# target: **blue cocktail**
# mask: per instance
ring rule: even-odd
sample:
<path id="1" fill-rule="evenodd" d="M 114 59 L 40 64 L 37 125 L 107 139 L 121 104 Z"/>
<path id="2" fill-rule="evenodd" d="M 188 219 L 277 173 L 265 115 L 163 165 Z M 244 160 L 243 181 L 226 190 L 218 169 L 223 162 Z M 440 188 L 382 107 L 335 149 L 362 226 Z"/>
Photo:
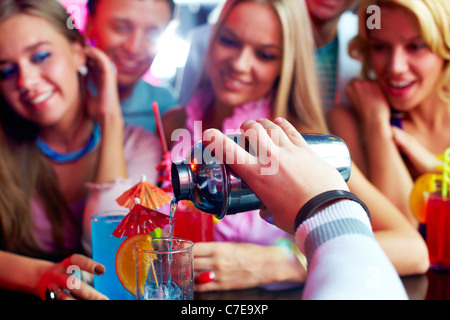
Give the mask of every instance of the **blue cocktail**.
<path id="1" fill-rule="evenodd" d="M 115 268 L 115 258 L 118 248 L 125 238 L 120 239 L 112 235 L 113 232 L 127 212 L 128 211 L 108 211 L 96 214 L 91 217 L 91 227 L 92 249 L 93 259 L 98 262 L 103 264 L 106 269 L 104 274 L 100 276 L 94 276 L 94 288 L 98 291 L 104 294 L 111 300 L 134 300 L 137 298 L 125 289 L 118 279 Z"/>

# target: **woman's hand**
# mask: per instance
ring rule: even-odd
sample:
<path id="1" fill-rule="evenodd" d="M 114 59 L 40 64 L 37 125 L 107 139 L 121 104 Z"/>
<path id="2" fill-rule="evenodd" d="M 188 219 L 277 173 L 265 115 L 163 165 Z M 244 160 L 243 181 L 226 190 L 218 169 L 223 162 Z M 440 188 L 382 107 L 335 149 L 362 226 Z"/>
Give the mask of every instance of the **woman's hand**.
<path id="1" fill-rule="evenodd" d="M 430 172 L 438 172 L 437 169 L 438 166 L 443 164 L 443 162 L 437 158 L 435 154 L 430 151 L 418 141 L 415 137 L 400 129 L 392 126 L 393 133 L 393 137 L 396 144 L 400 151 L 407 157 L 409 161 L 412 166 L 411 170 L 415 176 Z"/>
<path id="2" fill-rule="evenodd" d="M 41 272 L 42 276 L 38 284 L 36 289 L 38 296 L 42 299 L 48 298 L 48 293 L 53 293 L 55 300 L 72 300 L 78 298 L 78 299 L 93 300 L 103 300 L 108 298 L 97 291 L 92 287 L 84 282 L 80 279 L 73 276 L 70 270 L 71 267 L 78 270 L 85 271 L 92 274 L 99 275 L 103 274 L 105 270 L 104 266 L 83 255 L 75 254 L 58 263 L 46 265 Z"/>
<path id="3" fill-rule="evenodd" d="M 102 138 L 100 148 L 100 153 L 95 176 L 94 182 L 98 184 L 109 183 L 118 178 L 127 179 L 128 173 L 124 152 L 124 122 L 118 92 L 118 88 L 115 67 L 107 56 L 99 49 L 92 47 L 86 47 L 86 53 L 90 60 L 89 76 L 93 81 L 97 92 L 94 95 L 90 90 L 88 81 L 86 93 L 87 97 L 87 111 L 90 118 L 99 123 L 101 130 Z"/>
<path id="4" fill-rule="evenodd" d="M 374 81 L 353 79 L 346 88 L 346 92 L 359 119 L 363 122 L 365 127 L 369 123 L 373 122 L 378 123 L 383 123 L 387 125 L 390 123 L 390 108 L 387 100 L 379 85 Z"/>
<path id="5" fill-rule="evenodd" d="M 88 80 L 86 93 L 87 95 L 87 107 L 88 115 L 102 126 L 109 118 L 118 119 L 122 120 L 122 116 L 118 91 L 116 71 L 115 67 L 107 55 L 100 50 L 89 45 L 85 50 L 88 59 L 89 73 L 86 78 Z M 91 88 L 92 84 L 95 86 L 95 89 Z M 93 89 L 97 92 L 92 92 Z"/>
<path id="6" fill-rule="evenodd" d="M 246 243 L 214 242 L 195 243 L 194 250 L 195 290 L 201 292 L 240 289 L 250 288 L 270 283 L 287 281 L 296 282 L 301 282 L 305 280 L 306 276 L 306 271 L 293 259 L 287 248 L 274 246 L 263 246 L 254 244 Z M 198 281 L 200 275 L 206 272 L 214 272 L 215 277 L 208 282 Z"/>

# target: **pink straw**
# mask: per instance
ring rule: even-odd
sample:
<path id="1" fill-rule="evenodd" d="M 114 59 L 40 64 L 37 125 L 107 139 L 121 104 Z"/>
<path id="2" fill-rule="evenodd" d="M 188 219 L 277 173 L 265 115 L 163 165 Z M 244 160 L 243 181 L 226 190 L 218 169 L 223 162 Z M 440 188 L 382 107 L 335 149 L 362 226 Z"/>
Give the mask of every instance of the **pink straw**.
<path id="1" fill-rule="evenodd" d="M 164 133 L 163 127 L 159 110 L 158 104 L 157 102 L 153 102 L 152 107 L 153 107 L 153 111 L 157 127 L 157 129 L 159 137 L 163 151 L 163 153 L 166 153 L 168 150 L 167 144 Z"/>

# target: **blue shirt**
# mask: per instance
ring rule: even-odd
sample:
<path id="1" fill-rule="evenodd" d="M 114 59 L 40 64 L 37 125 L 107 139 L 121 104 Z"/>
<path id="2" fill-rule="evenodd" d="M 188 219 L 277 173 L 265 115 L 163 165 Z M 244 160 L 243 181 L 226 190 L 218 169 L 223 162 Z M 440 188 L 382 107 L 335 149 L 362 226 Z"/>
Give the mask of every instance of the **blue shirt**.
<path id="1" fill-rule="evenodd" d="M 136 126 L 140 126 L 148 131 L 156 133 L 156 124 L 152 106 L 153 102 L 158 102 L 159 110 L 161 115 L 169 109 L 177 105 L 177 101 L 175 93 L 170 87 L 164 86 L 155 86 L 141 79 L 134 87 L 132 95 L 125 99 L 121 100 L 121 104 L 122 112 L 125 124 Z"/>
<path id="2" fill-rule="evenodd" d="M 323 106 L 325 112 L 330 109 L 334 106 L 335 95 L 337 83 L 337 64 L 338 44 L 338 40 L 336 37 L 332 42 L 320 48 L 316 49 L 315 56 L 316 64 L 320 82 L 320 90 L 322 101 Z"/>

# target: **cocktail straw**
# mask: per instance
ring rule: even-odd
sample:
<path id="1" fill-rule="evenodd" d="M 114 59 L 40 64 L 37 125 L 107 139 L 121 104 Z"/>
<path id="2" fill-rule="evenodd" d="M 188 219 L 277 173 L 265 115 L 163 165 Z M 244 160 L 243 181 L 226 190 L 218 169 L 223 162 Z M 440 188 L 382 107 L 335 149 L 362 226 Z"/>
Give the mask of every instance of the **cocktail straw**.
<path id="1" fill-rule="evenodd" d="M 159 110 L 159 107 L 157 102 L 153 102 L 152 106 L 155 119 L 157 128 L 157 130 L 161 144 L 163 152 L 164 153 L 166 153 L 168 150 L 167 144 L 164 133 L 162 122 Z"/>
<path id="2" fill-rule="evenodd" d="M 155 259 L 151 258 L 151 266 L 153 275 L 155 282 L 157 288 L 159 288 L 159 285 L 155 269 L 153 262 L 153 260 Z"/>
<path id="3" fill-rule="evenodd" d="M 448 190 L 450 182 L 450 148 L 447 148 L 445 152 L 444 151 L 443 160 L 444 162 L 442 170 L 442 183 L 441 192 L 443 197 L 447 197 L 448 195 Z"/>

